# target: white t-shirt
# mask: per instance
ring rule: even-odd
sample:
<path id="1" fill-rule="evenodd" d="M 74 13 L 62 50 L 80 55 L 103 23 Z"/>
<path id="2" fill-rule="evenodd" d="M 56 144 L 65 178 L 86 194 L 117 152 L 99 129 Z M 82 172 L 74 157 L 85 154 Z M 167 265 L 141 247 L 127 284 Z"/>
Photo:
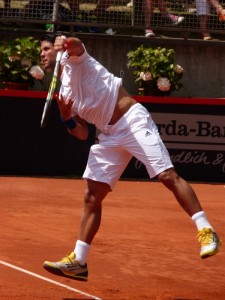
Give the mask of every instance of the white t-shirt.
<path id="1" fill-rule="evenodd" d="M 93 124 L 102 132 L 106 133 L 114 110 L 118 95 L 119 88 L 122 82 L 121 78 L 116 77 L 92 57 L 85 51 L 80 57 L 69 57 L 67 52 L 64 53 L 61 62 L 63 66 L 63 71 L 61 77 L 62 86 L 61 84 L 60 94 L 66 99 L 72 99 L 73 101 L 72 110 L 74 115 L 78 115 L 89 123 Z"/>

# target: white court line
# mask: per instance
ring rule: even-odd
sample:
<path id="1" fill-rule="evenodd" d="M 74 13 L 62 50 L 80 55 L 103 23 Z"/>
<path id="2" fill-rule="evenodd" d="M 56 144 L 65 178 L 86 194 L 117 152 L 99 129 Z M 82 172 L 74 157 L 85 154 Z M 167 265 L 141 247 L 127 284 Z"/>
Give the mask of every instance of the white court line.
<path id="1" fill-rule="evenodd" d="M 14 269 L 22 272 L 32 276 L 40 279 L 51 283 L 56 285 L 67 289 L 77 293 L 93 299 L 98 300 L 102 300 L 102 299 L 90 294 L 83 292 L 79 290 L 66 285 L 62 284 L 58 282 L 47 278 L 39 275 L 37 274 L 24 269 L 8 263 L 0 260 L 0 264 L 1 264 Z"/>

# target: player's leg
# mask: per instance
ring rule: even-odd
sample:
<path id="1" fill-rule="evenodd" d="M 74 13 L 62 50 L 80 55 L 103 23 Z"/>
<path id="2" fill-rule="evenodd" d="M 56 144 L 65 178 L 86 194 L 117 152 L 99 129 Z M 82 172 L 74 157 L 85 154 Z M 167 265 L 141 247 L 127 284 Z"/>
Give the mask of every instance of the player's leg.
<path id="1" fill-rule="evenodd" d="M 208 23 L 208 17 L 210 14 L 210 2 L 207 0 L 196 0 L 196 13 L 198 17 L 199 21 L 200 29 L 201 29 L 202 39 L 208 41 L 206 40 L 211 40 L 212 38 L 210 34 L 207 29 Z"/>
<path id="2" fill-rule="evenodd" d="M 161 139 L 156 126 L 151 117 L 145 109 L 145 107 L 137 106 L 136 113 L 134 109 L 135 118 L 136 122 L 133 122 L 131 132 L 134 132 L 134 138 L 132 139 L 132 143 L 129 143 L 126 149 L 134 156 L 145 165 L 151 179 L 152 178 L 156 177 L 170 190 L 171 190 L 179 203 L 187 213 L 191 216 L 197 227 L 198 231 L 198 238 L 201 244 L 200 256 L 203 258 L 213 255 L 218 252 L 221 243 L 219 239 L 208 221 L 206 216 L 192 187 L 182 178 L 176 173 L 170 159 L 169 154 L 164 144 Z M 128 141 L 129 137 L 127 137 Z"/>
<path id="3" fill-rule="evenodd" d="M 146 0 L 144 0 L 143 11 L 144 9 L 145 21 L 145 37 L 154 37 L 155 35 L 152 29 L 152 22 L 153 8 L 152 1 Z"/>
<path id="4" fill-rule="evenodd" d="M 105 135 L 106 139 L 104 142 L 105 146 L 98 144 L 93 145 L 90 150 L 87 166 L 83 176 L 86 180 L 87 183 L 84 195 L 84 206 L 81 218 L 78 239 L 76 243 L 74 251 L 68 256 L 57 262 L 44 261 L 44 269 L 57 275 L 66 276 L 78 280 L 88 280 L 87 258 L 91 243 L 99 228 L 101 222 L 102 206 L 102 202 L 105 197 L 113 188 L 131 158 L 131 155 L 122 149 L 118 149 L 116 145 L 115 146 L 107 147 L 112 143 L 109 137 Z"/>
<path id="5" fill-rule="evenodd" d="M 201 206 L 195 193 L 191 186 L 184 179 L 179 176 L 178 175 L 173 168 L 172 168 L 160 173 L 157 177 L 168 189 L 172 191 L 177 200 L 181 206 L 191 217 L 196 213 L 202 210 Z"/>
<path id="6" fill-rule="evenodd" d="M 44 261 L 44 268 L 48 271 L 56 275 L 64 276 L 69 277 L 73 279 L 80 280 L 87 280 L 88 278 L 87 258 L 89 251 L 91 243 L 100 226 L 101 221 L 102 205 L 102 201 L 110 190 L 111 190 L 109 185 L 105 183 L 91 180 L 87 179 L 87 184 L 84 195 L 84 207 L 83 212 L 81 217 L 79 233 L 75 248 L 73 252 L 68 256 L 57 262 Z"/>
<path id="7" fill-rule="evenodd" d="M 191 216 L 197 227 L 198 231 L 198 239 L 201 244 L 200 255 L 201 258 L 206 258 L 213 255 L 217 253 L 221 244 L 221 242 L 216 234 L 213 229 L 207 218 L 205 213 L 202 209 L 198 199 L 194 191 L 187 181 L 186 181 L 177 174 L 174 169 L 169 169 L 161 173 L 157 176 L 160 181 L 170 190 L 172 191 L 175 197 L 183 209 Z"/>
<path id="8" fill-rule="evenodd" d="M 94 180 L 87 179 L 87 184 L 84 197 L 84 205 L 83 212 L 81 217 L 79 234 L 78 239 L 90 245 L 92 241 L 100 226 L 101 221 L 102 207 L 102 201 L 111 190 L 109 185 L 107 183 L 94 181 Z"/>

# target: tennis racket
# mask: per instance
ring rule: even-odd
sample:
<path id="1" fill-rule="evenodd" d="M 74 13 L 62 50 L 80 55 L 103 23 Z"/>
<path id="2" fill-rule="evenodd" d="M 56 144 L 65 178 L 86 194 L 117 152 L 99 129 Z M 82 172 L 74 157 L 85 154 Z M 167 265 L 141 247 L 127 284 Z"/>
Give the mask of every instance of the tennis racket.
<path id="1" fill-rule="evenodd" d="M 53 75 L 48 92 L 44 107 L 42 115 L 41 124 L 41 128 L 45 128 L 46 126 L 50 111 L 53 98 L 54 98 L 54 94 L 56 90 L 57 83 L 59 70 L 60 68 L 60 61 L 62 57 L 63 51 L 58 51 L 60 52 L 57 52 L 56 62 L 54 70 Z"/>

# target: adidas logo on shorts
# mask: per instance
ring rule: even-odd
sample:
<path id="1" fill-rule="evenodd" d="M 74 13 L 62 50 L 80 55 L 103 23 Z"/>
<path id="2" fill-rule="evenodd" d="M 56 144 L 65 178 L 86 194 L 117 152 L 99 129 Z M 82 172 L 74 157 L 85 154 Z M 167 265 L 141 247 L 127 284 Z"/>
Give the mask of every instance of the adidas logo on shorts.
<path id="1" fill-rule="evenodd" d="M 146 137 L 152 134 L 148 131 L 146 131 L 145 136 Z"/>

